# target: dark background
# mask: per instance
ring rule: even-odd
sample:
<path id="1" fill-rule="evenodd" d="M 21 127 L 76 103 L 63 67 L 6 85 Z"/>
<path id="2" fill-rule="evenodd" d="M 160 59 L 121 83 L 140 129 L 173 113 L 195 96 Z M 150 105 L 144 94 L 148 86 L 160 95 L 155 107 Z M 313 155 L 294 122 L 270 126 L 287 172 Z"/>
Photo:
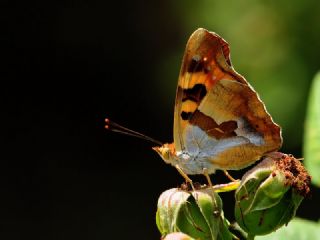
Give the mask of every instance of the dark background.
<path id="1" fill-rule="evenodd" d="M 310 81 L 318 68 L 319 44 L 319 30 L 312 29 L 318 25 L 314 8 L 318 6 L 316 1 L 308 1 L 303 5 L 294 2 L 289 10 L 274 0 L 266 4 L 245 2 L 242 8 L 235 0 L 229 4 L 220 2 L 166 1 L 151 2 L 140 1 L 11 1 L 3 11 L 2 17 L 7 27 L 1 35 L 4 42 L 1 91 L 1 118 L 5 122 L 1 125 L 2 147 L 0 174 L 0 208 L 1 239 L 159 239 L 155 218 L 157 199 L 164 190 L 177 186 L 183 181 L 175 169 L 166 165 L 150 148 L 153 144 L 105 131 L 103 118 L 107 117 L 162 141 L 172 141 L 173 107 L 178 73 L 185 44 L 190 34 L 198 27 L 205 27 L 226 37 L 230 44 L 235 67 L 238 71 L 246 76 L 259 92 L 276 120 L 283 126 L 285 141 L 283 151 L 301 156 L 304 112 Z M 298 212 L 299 216 L 315 220 L 319 218 L 318 208 L 319 194 L 314 190 L 313 198 L 305 200 Z M 233 196 L 229 193 L 223 194 L 226 216 L 232 220 Z M 214 182 L 225 182 L 226 178 L 220 173 L 211 177 Z M 242 173 L 232 173 L 239 177 Z M 200 177 L 195 180 L 205 181 Z"/>

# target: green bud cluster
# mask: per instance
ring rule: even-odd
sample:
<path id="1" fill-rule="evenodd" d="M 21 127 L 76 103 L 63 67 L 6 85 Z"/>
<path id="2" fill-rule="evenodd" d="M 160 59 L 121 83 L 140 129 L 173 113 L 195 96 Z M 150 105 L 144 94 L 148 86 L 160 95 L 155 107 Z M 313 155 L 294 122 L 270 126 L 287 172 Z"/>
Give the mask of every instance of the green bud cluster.
<path id="1" fill-rule="evenodd" d="M 252 239 L 257 235 L 263 235 L 274 231 L 286 224 L 294 217 L 297 209 L 301 202 L 309 193 L 310 177 L 299 160 L 290 155 L 275 152 L 270 154 L 257 165 L 246 173 L 240 182 L 233 182 L 229 184 L 217 185 L 211 188 L 207 186 L 198 186 L 194 191 L 188 191 L 186 187 L 170 189 L 162 193 L 158 201 L 158 207 L 156 217 L 157 226 L 164 240 L 179 240 L 208 239 L 213 240 Z M 222 201 L 217 192 L 230 191 L 236 189 L 235 194 L 235 215 L 236 223 L 230 224 L 223 214 Z"/>

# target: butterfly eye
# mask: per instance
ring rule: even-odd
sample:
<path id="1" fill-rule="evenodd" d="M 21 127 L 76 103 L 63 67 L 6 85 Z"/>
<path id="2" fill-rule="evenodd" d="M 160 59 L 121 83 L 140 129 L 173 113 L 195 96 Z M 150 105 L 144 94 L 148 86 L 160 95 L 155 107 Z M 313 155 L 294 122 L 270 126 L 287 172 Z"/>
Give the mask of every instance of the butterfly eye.
<path id="1" fill-rule="evenodd" d="M 161 154 L 164 160 L 169 160 L 170 158 L 170 149 L 167 147 L 162 147 L 161 150 Z"/>
<path id="2" fill-rule="evenodd" d="M 153 147 L 152 149 L 156 151 L 161 157 L 165 162 L 169 163 L 172 157 L 170 148 L 165 144 L 164 146 L 158 147 Z"/>

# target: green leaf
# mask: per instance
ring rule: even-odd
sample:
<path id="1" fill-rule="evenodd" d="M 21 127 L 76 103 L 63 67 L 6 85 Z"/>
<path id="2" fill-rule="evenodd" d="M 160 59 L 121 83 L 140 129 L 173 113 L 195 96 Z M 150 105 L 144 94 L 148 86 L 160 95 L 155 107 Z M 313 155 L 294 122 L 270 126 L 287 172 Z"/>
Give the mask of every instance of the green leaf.
<path id="1" fill-rule="evenodd" d="M 198 191 L 191 192 L 205 220 L 208 225 L 211 232 L 211 238 L 219 240 L 230 240 L 234 239 L 232 234 L 228 229 L 229 223 L 224 217 L 222 207 L 222 200 L 216 192 L 209 188 L 210 189 L 205 189 Z"/>
<path id="2" fill-rule="evenodd" d="M 283 227 L 278 230 L 277 231 L 265 236 L 261 236 L 254 238 L 257 240 L 277 240 L 282 239 L 299 240 L 318 239 L 320 235 L 320 223 L 315 222 L 298 218 L 294 218 L 286 227 Z"/>
<path id="3" fill-rule="evenodd" d="M 177 218 L 175 223 L 176 227 L 176 230 L 187 234 L 194 238 L 199 239 L 216 239 L 216 237 L 212 236 L 212 232 L 200 210 L 198 205 L 197 204 L 195 199 L 194 199 L 191 194 L 190 197 L 184 202 L 183 206 L 179 212 L 178 213 Z"/>
<path id="4" fill-rule="evenodd" d="M 229 231 L 229 229 L 230 223 L 228 222 L 226 218 L 223 218 L 223 222 L 220 225 L 220 227 L 217 239 L 220 240 L 230 240 L 239 239 L 234 235 Z"/>
<path id="5" fill-rule="evenodd" d="M 263 210 L 271 207 L 274 206 L 280 202 L 285 193 L 289 190 L 289 186 L 284 185 L 285 178 L 284 174 L 283 174 L 279 171 L 278 170 L 276 176 L 270 175 L 260 186 L 257 190 L 254 196 L 254 198 L 250 207 L 247 211 Z"/>
<path id="6" fill-rule="evenodd" d="M 209 227 L 212 235 L 216 237 L 218 233 L 217 229 L 219 229 L 220 221 L 220 216 L 222 212 L 222 202 L 219 196 L 214 192 L 210 189 L 206 192 L 196 191 L 191 193 L 196 200 L 197 204 Z"/>
<path id="7" fill-rule="evenodd" d="M 312 177 L 312 183 L 320 187 L 320 126 L 320 71 L 315 77 L 312 84 L 309 97 L 307 113 L 305 125 L 304 146 L 304 152 L 305 164 L 307 169 Z"/>

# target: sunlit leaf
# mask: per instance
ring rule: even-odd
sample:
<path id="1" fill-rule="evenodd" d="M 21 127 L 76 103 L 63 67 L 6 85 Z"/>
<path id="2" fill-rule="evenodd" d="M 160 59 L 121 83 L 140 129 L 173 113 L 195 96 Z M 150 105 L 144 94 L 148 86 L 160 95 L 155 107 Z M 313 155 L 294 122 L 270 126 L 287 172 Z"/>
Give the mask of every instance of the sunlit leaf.
<path id="1" fill-rule="evenodd" d="M 282 239 L 299 240 L 318 239 L 320 235 L 320 223 L 315 222 L 298 218 L 294 218 L 288 225 L 288 226 L 280 228 L 280 229 L 273 233 L 263 236 L 258 236 L 254 239 L 259 240 L 277 240 Z"/>
<path id="2" fill-rule="evenodd" d="M 320 186 L 320 71 L 315 77 L 312 84 L 310 92 L 307 113 L 305 127 L 304 145 L 304 149 L 305 165 L 309 172 L 312 177 L 312 181 L 315 185 Z"/>

